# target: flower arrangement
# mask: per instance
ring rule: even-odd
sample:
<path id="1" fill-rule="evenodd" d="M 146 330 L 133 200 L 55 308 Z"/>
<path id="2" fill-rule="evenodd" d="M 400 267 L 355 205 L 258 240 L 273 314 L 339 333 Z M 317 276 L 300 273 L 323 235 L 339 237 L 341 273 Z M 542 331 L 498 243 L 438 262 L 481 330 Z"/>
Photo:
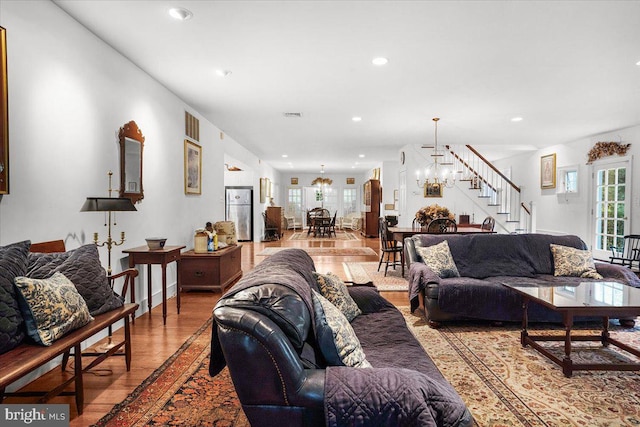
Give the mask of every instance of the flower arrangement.
<path id="1" fill-rule="evenodd" d="M 416 212 L 415 217 L 418 223 L 422 225 L 426 225 L 433 220 L 439 218 L 444 218 L 455 219 L 454 214 L 450 212 L 448 208 L 436 204 L 425 206 L 426 207 L 421 208 Z"/>

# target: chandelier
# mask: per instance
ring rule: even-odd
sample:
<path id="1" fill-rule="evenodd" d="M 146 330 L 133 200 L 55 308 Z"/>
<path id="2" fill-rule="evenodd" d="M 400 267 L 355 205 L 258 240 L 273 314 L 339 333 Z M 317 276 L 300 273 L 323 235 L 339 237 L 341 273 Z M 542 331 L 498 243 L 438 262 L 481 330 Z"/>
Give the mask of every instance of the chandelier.
<path id="1" fill-rule="evenodd" d="M 323 187 L 332 185 L 332 180 L 324 177 L 324 173 L 325 173 L 324 169 L 324 165 L 321 165 L 321 176 L 314 179 L 311 183 L 311 185 L 316 185 L 319 187 Z"/>
<path id="2" fill-rule="evenodd" d="M 434 148 L 430 156 L 432 160 L 426 167 L 424 173 L 424 178 L 420 180 L 420 170 L 416 171 L 416 182 L 419 187 L 437 187 L 444 186 L 448 188 L 454 187 L 456 179 L 455 178 L 455 172 L 447 168 L 447 166 L 452 166 L 453 162 L 447 161 L 446 151 L 438 148 L 437 129 L 439 118 L 433 118 L 433 120 L 435 127 L 434 146 L 423 146 L 423 148 Z"/>

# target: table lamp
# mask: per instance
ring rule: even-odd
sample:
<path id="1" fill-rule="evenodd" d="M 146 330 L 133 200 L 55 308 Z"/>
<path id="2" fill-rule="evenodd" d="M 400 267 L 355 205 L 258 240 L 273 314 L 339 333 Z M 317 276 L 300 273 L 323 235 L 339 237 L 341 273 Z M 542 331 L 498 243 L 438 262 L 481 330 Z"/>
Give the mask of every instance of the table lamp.
<path id="1" fill-rule="evenodd" d="M 107 275 L 111 276 L 112 271 L 111 264 L 111 250 L 113 246 L 118 246 L 123 244 L 125 240 L 125 234 L 122 230 L 119 242 L 114 241 L 111 236 L 112 216 L 112 212 L 129 211 L 138 211 L 129 198 L 117 197 L 110 197 L 112 191 L 111 186 L 111 178 L 113 173 L 109 170 L 109 197 L 87 197 L 80 211 L 83 212 L 106 212 L 105 224 L 108 228 L 108 232 L 107 239 L 103 242 L 99 244 L 98 237 L 98 233 L 94 232 L 94 242 L 98 247 L 106 246 L 108 253 L 108 262 Z M 117 225 L 115 219 L 115 214 L 113 217 L 113 225 Z"/>

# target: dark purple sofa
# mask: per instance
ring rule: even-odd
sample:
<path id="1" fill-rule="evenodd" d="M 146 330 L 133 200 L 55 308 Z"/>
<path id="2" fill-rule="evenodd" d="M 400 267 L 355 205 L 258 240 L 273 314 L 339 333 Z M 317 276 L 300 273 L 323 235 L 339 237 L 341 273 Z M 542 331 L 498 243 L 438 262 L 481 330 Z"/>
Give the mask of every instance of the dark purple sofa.
<path id="1" fill-rule="evenodd" d="M 313 275 L 314 263 L 307 253 L 299 249 L 288 249 L 271 256 L 259 264 L 221 298 L 213 312 L 215 321 L 212 331 L 210 374 L 214 377 L 227 365 L 244 411 L 252 426 L 425 426 L 472 426 L 473 418 L 457 393 L 440 372 L 408 328 L 402 314 L 372 287 L 360 286 L 349 287 L 349 292 L 362 312 L 351 323 L 372 368 L 328 366 L 319 347 L 325 345 L 315 321 L 310 289 L 318 289 Z"/>
<path id="2" fill-rule="evenodd" d="M 433 327 L 447 320 L 476 319 L 501 322 L 522 320 L 522 300 L 515 292 L 505 287 L 502 283 L 540 283 L 569 285 L 596 279 L 554 276 L 554 267 L 550 244 L 562 245 L 584 250 L 588 247 L 579 237 L 571 235 L 521 234 L 478 234 L 462 235 L 446 234 L 432 235 L 423 234 L 405 238 L 405 258 L 409 268 L 409 295 L 412 312 L 418 307 L 419 294 L 423 294 L 427 319 Z M 424 264 L 416 251 L 416 246 L 431 246 L 443 241 L 447 241 L 460 277 L 440 278 Z M 640 279 L 626 267 L 604 263 L 596 263 L 596 268 L 606 281 L 614 281 L 640 288 Z M 535 322 L 547 321 L 561 322 L 560 315 L 538 304 L 530 304 L 528 314 L 529 320 Z"/>

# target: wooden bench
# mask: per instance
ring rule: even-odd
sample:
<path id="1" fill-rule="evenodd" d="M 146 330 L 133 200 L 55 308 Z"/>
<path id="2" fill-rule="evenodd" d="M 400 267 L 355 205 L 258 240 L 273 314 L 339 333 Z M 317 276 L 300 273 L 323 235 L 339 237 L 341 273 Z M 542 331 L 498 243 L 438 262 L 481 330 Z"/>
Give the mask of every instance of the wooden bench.
<path id="1" fill-rule="evenodd" d="M 28 342 L 24 342 L 10 351 L 0 355 L 0 403 L 7 397 L 29 397 L 40 396 L 38 403 L 43 403 L 58 395 L 69 396 L 75 396 L 76 405 L 78 414 L 82 414 L 84 400 L 83 373 L 93 368 L 112 355 L 125 357 L 126 371 L 130 371 L 131 356 L 130 319 L 140 305 L 133 303 L 126 303 L 121 307 L 93 317 L 95 319 L 83 327 L 70 332 L 57 340 L 50 346 L 42 346 Z M 61 355 L 63 356 L 61 367 L 64 373 L 70 355 L 74 357 L 73 375 L 52 390 L 44 391 L 4 392 L 7 386 Z M 109 327 L 120 320 L 124 320 L 124 337 L 122 341 L 116 343 L 104 353 L 88 352 L 82 353 L 81 343 Z M 133 286 L 134 280 L 138 273 L 136 269 L 129 269 L 108 278 L 112 287 L 118 279 L 123 279 L 123 289 L 121 295 L 125 295 L 129 286 Z M 31 252 L 65 252 L 64 242 L 60 240 L 35 244 L 31 245 Z M 82 357 L 96 357 L 83 367 Z M 73 390 L 64 391 L 71 383 L 75 383 Z M 124 352 L 118 351 L 124 347 Z"/>

